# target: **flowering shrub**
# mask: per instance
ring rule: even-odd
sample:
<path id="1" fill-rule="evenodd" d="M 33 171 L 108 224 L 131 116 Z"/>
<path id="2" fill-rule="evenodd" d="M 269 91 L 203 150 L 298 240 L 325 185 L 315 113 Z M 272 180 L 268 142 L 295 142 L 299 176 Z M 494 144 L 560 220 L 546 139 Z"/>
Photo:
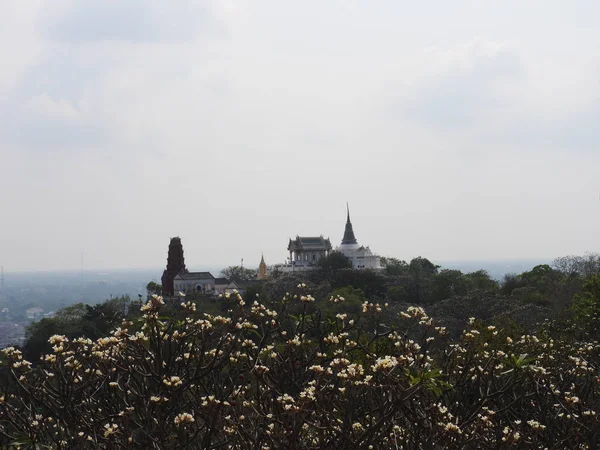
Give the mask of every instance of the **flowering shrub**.
<path id="1" fill-rule="evenodd" d="M 3 448 L 101 449 L 164 448 L 300 449 L 525 448 L 597 448 L 599 436 L 600 387 L 598 343 L 551 339 L 548 335 L 509 336 L 502 330 L 471 320 L 458 342 L 446 342 L 445 331 L 419 307 L 411 307 L 401 313 L 402 327 L 386 325 L 387 304 L 364 302 L 361 312 L 324 317 L 312 308 L 314 299 L 303 285 L 299 285 L 297 293 L 289 294 L 275 307 L 256 301 L 247 305 L 239 294 L 223 298 L 227 313 L 220 317 L 196 311 L 195 303 L 183 300 L 178 314 L 164 315 L 165 300 L 155 295 L 142 308 L 142 318 L 125 322 L 108 336 L 94 341 L 84 338 L 70 340 L 60 335 L 51 336 L 52 351 L 33 366 L 14 348 L 3 349 L 3 363 L 9 374 L 0 394 L 0 430 Z M 343 306 L 344 298 L 333 296 L 329 301 Z M 301 314 L 289 314 L 299 306 Z"/>

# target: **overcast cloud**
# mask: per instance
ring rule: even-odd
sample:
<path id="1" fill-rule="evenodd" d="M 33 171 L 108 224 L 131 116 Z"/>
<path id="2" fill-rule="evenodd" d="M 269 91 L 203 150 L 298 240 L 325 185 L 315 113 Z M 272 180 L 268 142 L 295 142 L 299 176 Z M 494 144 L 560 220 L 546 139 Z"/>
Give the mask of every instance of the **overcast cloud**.
<path id="1" fill-rule="evenodd" d="M 59 0 L 53 1 L 5 0 L 0 3 L 0 259 L 6 270 L 77 269 L 83 252 L 87 268 L 159 267 L 164 265 L 170 236 L 181 236 L 189 268 L 237 264 L 243 257 L 247 265 L 257 265 L 262 251 L 268 263 L 284 262 L 288 236 L 323 234 L 338 245 L 343 233 L 346 201 L 350 204 L 357 239 L 382 255 L 409 259 L 420 254 L 435 260 L 542 258 L 599 250 L 600 193 L 600 31 L 597 26 L 600 4 L 595 1 L 345 1 L 143 0 Z"/>

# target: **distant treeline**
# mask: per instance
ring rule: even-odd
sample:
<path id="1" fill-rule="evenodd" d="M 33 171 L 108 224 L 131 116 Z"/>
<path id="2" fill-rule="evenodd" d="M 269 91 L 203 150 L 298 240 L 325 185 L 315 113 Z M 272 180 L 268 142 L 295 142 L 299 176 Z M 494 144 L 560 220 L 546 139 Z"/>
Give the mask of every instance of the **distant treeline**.
<path id="1" fill-rule="evenodd" d="M 494 320 L 523 327 L 530 328 L 546 319 L 565 318 L 571 317 L 573 299 L 584 292 L 586 282 L 594 275 L 600 275 L 600 255 L 569 256 L 556 259 L 551 265 L 539 265 L 519 274 L 508 274 L 500 281 L 495 280 L 484 270 L 466 273 L 453 269 L 445 269 L 420 256 L 408 262 L 393 258 L 383 258 L 381 271 L 353 270 L 347 258 L 334 251 L 328 258 L 323 259 L 315 270 L 290 274 L 274 273 L 271 279 L 263 283 L 253 284 L 242 294 L 248 303 L 259 297 L 266 304 L 274 304 L 300 283 L 307 283 L 317 301 L 309 307 L 329 309 L 328 298 L 339 295 L 346 298 L 344 308 L 350 312 L 358 312 L 365 301 L 387 303 L 393 313 L 411 305 L 422 306 L 441 323 L 448 325 L 450 335 L 460 332 L 467 318 L 473 316 L 485 320 Z M 71 338 L 86 336 L 94 339 L 105 335 L 126 317 L 137 315 L 141 299 L 124 296 L 109 299 L 94 306 L 78 303 L 59 310 L 55 317 L 43 319 L 28 326 L 24 351 L 34 362 L 42 353 L 50 350 L 47 340 L 53 334 L 64 334 Z M 190 293 L 187 298 L 197 302 L 198 309 L 211 314 L 223 314 L 223 303 L 217 298 Z M 145 299 L 160 292 L 160 285 L 150 281 Z M 237 273 L 235 268 L 224 269 L 226 274 Z"/>

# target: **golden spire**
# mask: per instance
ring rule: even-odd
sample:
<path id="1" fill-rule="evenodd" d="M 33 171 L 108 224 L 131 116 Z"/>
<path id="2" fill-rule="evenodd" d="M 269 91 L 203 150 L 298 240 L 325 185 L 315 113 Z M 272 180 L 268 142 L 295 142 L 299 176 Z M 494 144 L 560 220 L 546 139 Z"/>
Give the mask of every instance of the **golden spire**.
<path id="1" fill-rule="evenodd" d="M 261 253 L 261 260 L 259 266 L 258 275 L 257 279 L 265 279 L 268 277 L 267 274 L 267 266 L 264 259 L 264 254 Z"/>

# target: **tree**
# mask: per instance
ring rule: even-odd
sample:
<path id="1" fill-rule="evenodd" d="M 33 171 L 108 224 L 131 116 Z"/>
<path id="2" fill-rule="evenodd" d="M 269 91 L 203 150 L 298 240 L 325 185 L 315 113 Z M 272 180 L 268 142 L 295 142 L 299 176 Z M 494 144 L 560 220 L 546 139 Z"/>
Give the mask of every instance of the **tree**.
<path id="1" fill-rule="evenodd" d="M 43 353 L 51 353 L 52 347 L 48 341 L 49 337 L 56 334 L 72 334 L 72 327 L 69 326 L 70 324 L 61 323 L 55 318 L 44 318 L 27 326 L 25 333 L 25 341 L 23 347 L 23 351 L 26 358 L 31 361 L 37 361 Z"/>
<path id="2" fill-rule="evenodd" d="M 538 285 L 542 283 L 546 277 L 554 272 L 552 268 L 548 264 L 538 265 L 533 268 L 530 271 L 522 272 L 521 277 L 527 284 Z"/>
<path id="3" fill-rule="evenodd" d="M 552 267 L 557 270 L 570 277 L 575 276 L 588 277 L 592 275 L 600 275 L 600 254 L 592 253 L 588 253 L 583 256 L 566 256 L 555 259 L 552 263 Z"/>
<path id="4" fill-rule="evenodd" d="M 516 289 L 522 287 L 523 283 L 519 275 L 515 273 L 509 273 L 505 274 L 501 283 L 500 290 L 502 294 L 509 295 Z"/>
<path id="5" fill-rule="evenodd" d="M 431 301 L 435 302 L 449 298 L 456 295 L 465 295 L 468 290 L 468 283 L 463 274 L 460 270 L 443 269 L 432 277 L 432 286 Z"/>
<path id="6" fill-rule="evenodd" d="M 235 282 L 252 280 L 256 279 L 257 273 L 257 269 L 251 269 L 245 268 L 241 266 L 229 266 L 221 271 L 221 276 Z"/>
<path id="7" fill-rule="evenodd" d="M 572 310 L 577 323 L 582 330 L 596 334 L 600 334 L 598 330 L 598 322 L 600 319 L 600 276 L 592 275 L 585 280 L 584 287 L 584 292 L 580 294 L 576 294 L 573 298 Z"/>
<path id="8" fill-rule="evenodd" d="M 362 290 L 367 297 L 371 299 L 382 299 L 387 292 L 388 284 L 386 277 L 378 271 L 372 270 L 341 269 L 330 272 L 328 280 L 333 288 L 341 288 L 349 286 Z"/>
<path id="9" fill-rule="evenodd" d="M 499 288 L 499 283 L 491 277 L 488 271 L 484 270 L 480 270 L 463 275 L 465 279 L 468 284 L 468 290 L 484 290 L 488 291 L 497 292 Z"/>
<path id="10" fill-rule="evenodd" d="M 336 270 L 348 268 L 352 268 L 352 264 L 351 260 L 342 253 L 337 251 L 332 251 L 329 255 L 319 260 L 318 265 L 326 271 Z"/>
<path id="11" fill-rule="evenodd" d="M 58 310 L 55 316 L 51 318 L 45 318 L 28 326 L 26 330 L 26 340 L 24 346 L 24 354 L 33 361 L 37 361 L 42 353 L 51 352 L 52 347 L 47 341 L 52 335 L 62 334 L 70 338 L 85 336 L 94 339 L 107 335 L 111 330 L 120 325 L 121 321 L 126 317 L 132 304 L 128 295 L 109 299 L 102 303 L 92 306 L 81 303 L 75 304 Z M 136 314 L 139 310 L 133 309 Z"/>
<path id="12" fill-rule="evenodd" d="M 381 264 L 384 269 L 384 272 L 388 275 L 393 276 L 397 276 L 407 274 L 409 271 L 409 266 L 406 261 L 391 257 L 381 257 Z"/>
<path id="13" fill-rule="evenodd" d="M 162 285 L 152 281 L 151 281 L 147 284 L 146 288 L 148 296 L 148 298 L 154 294 L 157 295 L 161 295 L 162 293 Z"/>
<path id="14" fill-rule="evenodd" d="M 562 272 L 555 270 L 547 264 L 542 265 L 538 265 L 529 271 L 521 273 L 521 280 L 526 284 L 536 289 L 542 297 L 545 297 L 547 302 L 550 302 L 546 298 L 553 296 L 560 288 L 563 283 L 565 276 Z"/>
<path id="15" fill-rule="evenodd" d="M 390 301 L 397 302 L 405 302 L 409 300 L 409 296 L 404 286 L 390 286 L 387 291 L 387 297 Z"/>
<path id="16" fill-rule="evenodd" d="M 409 264 L 409 271 L 412 277 L 414 298 L 417 303 L 424 303 L 428 301 L 430 292 L 432 277 L 437 273 L 440 266 L 431 263 L 427 258 L 419 257 L 412 259 Z"/>
<path id="17" fill-rule="evenodd" d="M 55 334 L 63 334 L 71 338 L 81 336 L 84 334 L 83 318 L 87 312 L 88 306 L 82 303 L 78 303 L 58 310 L 53 318 L 44 318 L 39 321 L 31 323 L 26 329 L 24 348 L 24 352 L 27 358 L 33 361 L 37 361 L 42 353 L 46 353 L 51 352 L 52 347 L 48 341 L 49 337 Z"/>
<path id="18" fill-rule="evenodd" d="M 88 305 L 81 303 L 77 303 L 58 310 L 54 318 L 62 322 L 76 321 L 84 317 L 88 310 Z"/>
<path id="19" fill-rule="evenodd" d="M 424 277 L 435 275 L 440 267 L 439 265 L 435 265 L 427 259 L 419 256 L 411 260 L 409 265 L 409 269 L 412 273 L 419 274 Z"/>
<path id="20" fill-rule="evenodd" d="M 104 302 L 97 305 L 87 307 L 87 311 L 83 318 L 83 327 L 85 330 L 85 335 L 93 338 L 97 338 L 107 334 L 113 328 L 119 326 L 120 322 L 127 316 L 131 309 L 137 313 L 138 309 L 130 308 L 132 304 L 130 297 L 128 295 L 109 299 Z"/>
<path id="21" fill-rule="evenodd" d="M 361 312 L 363 302 L 366 300 L 364 292 L 360 289 L 357 289 L 349 286 L 337 289 L 336 289 L 329 294 L 329 298 L 343 298 L 345 301 L 338 303 L 334 303 L 330 301 L 324 302 L 321 305 L 320 309 L 328 316 L 333 316 L 337 313 L 340 312 L 352 314 L 356 314 Z"/>
<path id="22" fill-rule="evenodd" d="M 252 303 L 263 294 L 263 283 L 258 282 L 247 285 L 244 291 L 243 297 L 247 303 Z"/>

